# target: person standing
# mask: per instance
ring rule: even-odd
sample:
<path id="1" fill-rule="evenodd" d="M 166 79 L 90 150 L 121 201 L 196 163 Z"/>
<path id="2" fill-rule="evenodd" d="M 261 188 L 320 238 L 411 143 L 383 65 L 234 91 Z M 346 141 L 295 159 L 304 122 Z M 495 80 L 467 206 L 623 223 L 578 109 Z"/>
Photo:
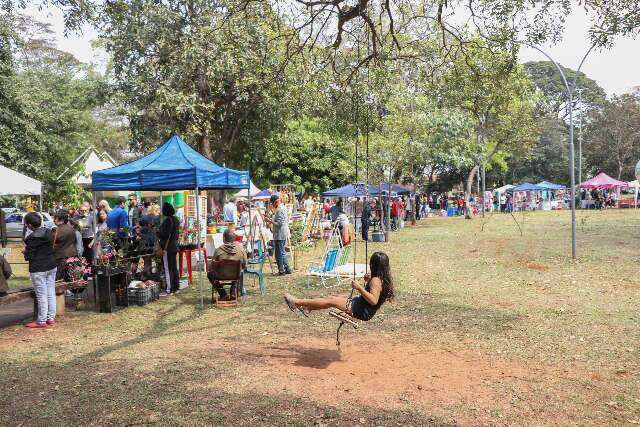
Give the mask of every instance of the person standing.
<path id="1" fill-rule="evenodd" d="M 270 200 L 272 208 L 276 210 L 275 211 L 273 218 L 265 217 L 266 221 L 272 224 L 273 241 L 275 250 L 275 254 L 279 275 L 289 274 L 293 273 L 288 262 L 288 258 L 285 249 L 286 242 L 289 237 L 289 223 L 286 206 L 281 202 L 278 195 L 272 195 Z"/>
<path id="2" fill-rule="evenodd" d="M 95 228 L 96 239 L 99 239 L 100 235 L 106 231 L 108 230 L 107 223 L 107 213 L 104 209 L 99 209 L 97 216 L 96 229 Z"/>
<path id="3" fill-rule="evenodd" d="M 338 199 L 334 205 L 330 208 L 329 214 L 331 222 L 334 223 L 337 221 L 339 215 L 344 212 L 343 210 L 342 199 Z"/>
<path id="4" fill-rule="evenodd" d="M 325 219 L 329 218 L 330 206 L 328 199 L 324 199 L 322 207 L 324 216 L 322 217 Z"/>
<path id="5" fill-rule="evenodd" d="M 94 215 L 90 214 L 90 206 L 88 202 L 83 202 L 78 210 L 74 219 L 78 225 L 81 234 L 83 247 L 82 253 L 88 264 L 93 264 L 93 245 L 96 229 L 95 219 Z"/>
<path id="6" fill-rule="evenodd" d="M 361 219 L 362 237 L 363 241 L 368 241 L 368 230 L 371 222 L 372 206 L 374 202 L 369 202 L 365 201 L 362 212 Z"/>
<path id="7" fill-rule="evenodd" d="M 127 213 L 129 226 L 132 228 L 138 225 L 141 216 L 140 209 L 137 202 L 137 197 L 135 193 L 128 194 L 129 205 Z"/>
<path id="8" fill-rule="evenodd" d="M 77 245 L 78 241 L 75 228 L 69 224 L 68 212 L 64 211 L 59 211 L 54 216 L 54 222 L 55 226 L 53 243 L 53 247 L 56 263 L 57 265 L 56 280 L 64 280 L 66 273 L 66 262 L 67 258 L 76 257 L 78 256 Z"/>
<path id="9" fill-rule="evenodd" d="M 175 208 L 169 203 L 164 202 L 162 209 L 162 213 L 165 218 L 161 225 L 158 233 L 158 237 L 160 246 L 164 251 L 163 258 L 163 262 L 166 285 L 165 290 L 165 294 L 175 293 L 179 291 L 179 274 L 177 265 L 178 243 L 178 231 L 179 221 L 175 214 Z"/>
<path id="10" fill-rule="evenodd" d="M 24 325 L 29 328 L 44 328 L 55 324 L 56 310 L 55 282 L 56 278 L 56 261 L 53 244 L 54 240 L 54 232 L 42 226 L 42 220 L 39 214 L 29 212 L 25 217 L 25 223 L 31 232 L 25 240 L 25 247 L 24 256 L 29 265 L 30 278 L 36 295 L 38 311 L 36 321 Z"/>
<path id="11" fill-rule="evenodd" d="M 126 230 L 129 226 L 128 217 L 127 213 L 125 210 L 125 200 L 124 196 L 120 196 L 116 204 L 112 210 L 108 212 L 107 219 L 107 226 L 109 230 L 114 230 L 118 233 L 119 237 L 124 237 L 126 234 Z"/>
<path id="12" fill-rule="evenodd" d="M 307 215 L 308 215 L 312 212 L 314 204 L 314 201 L 311 196 L 308 195 L 305 200 L 303 204 L 303 207 Z"/>

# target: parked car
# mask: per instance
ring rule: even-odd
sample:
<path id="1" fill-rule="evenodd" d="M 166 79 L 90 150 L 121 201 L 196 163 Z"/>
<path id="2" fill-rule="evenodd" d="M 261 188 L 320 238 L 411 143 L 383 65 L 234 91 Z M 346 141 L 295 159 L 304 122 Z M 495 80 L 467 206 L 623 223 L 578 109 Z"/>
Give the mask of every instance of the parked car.
<path id="1" fill-rule="evenodd" d="M 12 238 L 22 238 L 23 234 L 24 226 L 24 218 L 27 212 L 16 212 L 6 215 L 6 221 L 7 237 Z M 39 213 L 43 218 L 43 225 L 48 228 L 53 228 L 54 224 L 52 219 L 49 214 L 45 212 L 46 213 Z"/>
<path id="2" fill-rule="evenodd" d="M 7 215 L 18 211 L 18 209 L 17 208 L 13 208 L 10 207 L 6 208 L 1 208 L 3 212 Z"/>

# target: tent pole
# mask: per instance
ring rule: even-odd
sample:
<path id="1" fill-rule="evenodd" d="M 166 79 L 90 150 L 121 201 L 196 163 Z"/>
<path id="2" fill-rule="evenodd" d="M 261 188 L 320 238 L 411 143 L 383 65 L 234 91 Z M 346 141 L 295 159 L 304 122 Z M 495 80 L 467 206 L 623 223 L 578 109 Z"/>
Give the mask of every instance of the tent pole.
<path id="1" fill-rule="evenodd" d="M 249 235 L 248 233 L 249 238 L 247 240 L 247 249 L 251 249 L 251 254 L 250 258 L 253 258 L 255 241 L 253 226 L 252 212 L 251 205 L 251 201 L 250 188 L 248 191 L 248 201 L 249 223 Z M 245 229 L 245 231 L 245 237 L 247 234 Z"/>
<path id="2" fill-rule="evenodd" d="M 96 253 L 94 248 L 96 248 L 97 240 L 98 236 L 97 235 L 97 217 L 98 217 L 96 197 L 96 192 L 92 190 L 92 208 L 91 221 L 93 222 L 94 238 L 92 245 L 92 249 L 94 250 L 94 255 L 92 258 L 92 265 L 96 265 Z"/>
<path id="3" fill-rule="evenodd" d="M 196 211 L 197 237 L 198 259 L 199 261 L 202 257 L 203 253 L 200 246 L 201 244 L 201 234 L 200 211 L 200 192 L 198 187 L 196 187 L 196 198 L 195 196 L 196 203 Z M 204 267 L 204 263 L 203 266 L 198 269 L 198 278 L 200 294 L 200 306 L 202 309 L 204 304 L 203 299 L 203 292 L 202 271 Z M 202 261 L 206 264 L 206 259 Z"/>

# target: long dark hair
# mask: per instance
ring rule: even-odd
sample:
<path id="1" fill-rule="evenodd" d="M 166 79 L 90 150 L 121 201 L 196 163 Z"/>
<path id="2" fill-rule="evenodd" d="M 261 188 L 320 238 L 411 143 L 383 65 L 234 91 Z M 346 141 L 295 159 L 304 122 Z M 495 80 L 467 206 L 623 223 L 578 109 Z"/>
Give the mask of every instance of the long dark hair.
<path id="1" fill-rule="evenodd" d="M 390 265 L 388 256 L 383 252 L 374 252 L 371 257 L 369 264 L 372 278 L 376 277 L 380 279 L 382 283 L 382 290 L 381 295 L 382 301 L 394 301 L 395 295 L 393 281 L 390 270 Z"/>

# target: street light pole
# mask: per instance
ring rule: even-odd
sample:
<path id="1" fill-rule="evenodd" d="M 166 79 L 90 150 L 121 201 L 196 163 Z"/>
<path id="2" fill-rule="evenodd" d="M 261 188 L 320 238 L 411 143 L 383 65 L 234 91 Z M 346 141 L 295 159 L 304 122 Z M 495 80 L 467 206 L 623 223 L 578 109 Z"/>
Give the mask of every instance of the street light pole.
<path id="1" fill-rule="evenodd" d="M 582 93 L 585 88 L 575 88 L 575 90 L 578 94 L 578 103 L 580 107 L 580 119 L 578 129 L 578 173 L 578 183 L 582 183 L 582 162 L 583 158 L 582 153 L 582 134 L 583 116 Z"/>
<path id="2" fill-rule="evenodd" d="M 574 140 L 573 113 L 573 95 L 580 70 L 587 57 L 595 47 L 596 43 L 594 42 L 584 55 L 576 71 L 575 76 L 570 85 L 560 65 L 546 52 L 538 46 L 525 42 L 518 42 L 540 52 L 554 64 L 560 74 L 567 93 L 569 105 L 569 153 L 571 192 L 571 199 L 570 203 L 571 209 L 572 247 L 572 258 L 576 260 L 577 254 L 577 238 L 576 215 L 575 201 L 576 197 L 575 168 L 575 161 L 574 157 L 575 153 Z"/>

